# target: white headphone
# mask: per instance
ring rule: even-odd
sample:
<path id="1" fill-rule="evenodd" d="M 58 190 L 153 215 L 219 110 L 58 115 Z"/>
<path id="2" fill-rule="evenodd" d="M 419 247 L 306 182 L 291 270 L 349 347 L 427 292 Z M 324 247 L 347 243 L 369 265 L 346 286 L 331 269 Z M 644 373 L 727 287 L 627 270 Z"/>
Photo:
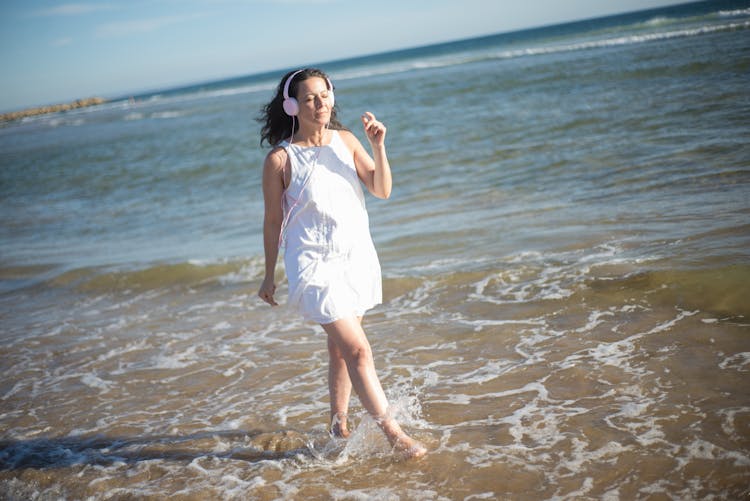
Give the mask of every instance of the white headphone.
<path id="1" fill-rule="evenodd" d="M 284 100 L 282 104 L 284 112 L 288 115 L 294 117 L 298 115 L 299 111 L 299 105 L 297 99 L 289 96 L 289 88 L 294 76 L 306 70 L 302 69 L 291 74 L 287 79 L 284 86 L 283 93 Z M 332 109 L 335 103 L 332 83 L 327 77 L 325 79 L 329 92 L 330 105 Z"/>

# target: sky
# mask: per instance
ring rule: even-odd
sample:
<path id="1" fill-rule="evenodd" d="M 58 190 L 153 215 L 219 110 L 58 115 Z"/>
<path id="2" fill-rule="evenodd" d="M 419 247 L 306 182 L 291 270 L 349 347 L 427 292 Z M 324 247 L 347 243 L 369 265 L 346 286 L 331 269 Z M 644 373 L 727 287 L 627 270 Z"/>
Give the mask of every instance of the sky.
<path id="1" fill-rule="evenodd" d="M 381 52 L 614 14 L 684 3 L 684 0 L 379 0 L 375 2 L 358 0 L 106 0 L 74 2 L 43 0 L 0 0 L 0 112 L 97 96 L 107 98 L 306 65 Z"/>

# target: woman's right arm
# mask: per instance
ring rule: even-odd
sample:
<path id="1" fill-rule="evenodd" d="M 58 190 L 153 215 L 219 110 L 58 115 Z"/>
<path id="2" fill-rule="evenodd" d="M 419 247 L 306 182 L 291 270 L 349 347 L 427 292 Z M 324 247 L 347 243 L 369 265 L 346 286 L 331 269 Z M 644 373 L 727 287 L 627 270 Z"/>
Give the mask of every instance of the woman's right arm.
<path id="1" fill-rule="evenodd" d="M 265 276 L 258 294 L 261 299 L 273 306 L 277 305 L 274 296 L 276 287 L 274 275 L 278 256 L 280 234 L 283 218 L 282 198 L 284 189 L 284 173 L 287 161 L 286 152 L 281 148 L 276 148 L 269 153 L 264 161 L 262 185 L 264 200 L 264 213 L 263 232 L 265 263 Z"/>

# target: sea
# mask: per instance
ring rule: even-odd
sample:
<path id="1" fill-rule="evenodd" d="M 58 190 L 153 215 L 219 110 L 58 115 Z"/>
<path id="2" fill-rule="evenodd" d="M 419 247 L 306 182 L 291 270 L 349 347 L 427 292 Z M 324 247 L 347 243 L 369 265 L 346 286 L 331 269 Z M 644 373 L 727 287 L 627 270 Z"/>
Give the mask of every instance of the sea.
<path id="1" fill-rule="evenodd" d="M 385 123 L 394 187 L 390 200 L 367 197 L 371 231 L 382 264 L 384 302 L 366 314 L 364 324 L 393 414 L 430 450 L 424 459 L 406 462 L 394 454 L 355 396 L 349 411 L 354 434 L 346 441 L 329 437 L 326 334 L 284 305 L 272 308 L 256 297 L 263 275 L 261 168 L 264 156 L 257 117 L 286 70 L 114 99 L 104 105 L 5 123 L 0 131 L 0 498 L 12 500 L 506 500 L 737 500 L 750 498 L 750 2 L 715 0 L 337 61 L 309 62 L 332 75 L 342 122 L 365 143 L 359 116 L 369 110 Z M 288 288 L 280 261 L 277 299 L 284 304 Z"/>

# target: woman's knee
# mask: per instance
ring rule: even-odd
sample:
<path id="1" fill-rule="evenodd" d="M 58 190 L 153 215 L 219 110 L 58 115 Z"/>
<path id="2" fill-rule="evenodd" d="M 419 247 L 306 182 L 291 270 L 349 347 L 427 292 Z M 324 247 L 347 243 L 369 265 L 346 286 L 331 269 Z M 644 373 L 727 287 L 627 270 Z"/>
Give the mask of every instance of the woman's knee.
<path id="1" fill-rule="evenodd" d="M 335 341 L 329 338 L 328 341 L 328 348 L 330 359 L 343 359 L 347 361 L 360 362 L 372 359 L 372 352 L 369 343 L 365 340 L 358 340 L 354 342 L 350 342 L 342 346 Z"/>
<path id="2" fill-rule="evenodd" d="M 347 347 L 346 351 L 342 354 L 347 363 L 356 366 L 366 366 L 373 365 L 373 358 L 371 349 L 369 343 L 365 342 L 357 343 Z"/>
<path id="3" fill-rule="evenodd" d="M 328 349 L 331 357 L 339 357 L 343 358 L 348 362 L 353 362 L 362 363 L 372 359 L 372 354 L 370 345 L 359 322 L 349 322 L 344 321 L 322 326 L 328 334 Z"/>

